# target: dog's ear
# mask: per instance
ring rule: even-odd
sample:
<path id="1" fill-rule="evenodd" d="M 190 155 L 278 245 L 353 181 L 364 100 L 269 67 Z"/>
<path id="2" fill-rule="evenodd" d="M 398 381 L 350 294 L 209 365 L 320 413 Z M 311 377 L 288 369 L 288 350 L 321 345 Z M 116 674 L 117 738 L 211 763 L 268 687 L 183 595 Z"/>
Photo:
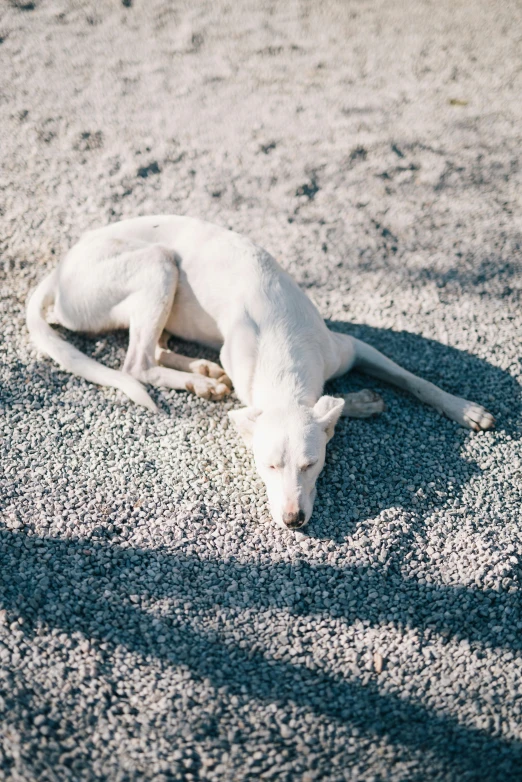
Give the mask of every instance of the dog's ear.
<path id="1" fill-rule="evenodd" d="M 335 426 L 342 413 L 344 406 L 344 400 L 330 396 L 324 395 L 318 400 L 313 409 L 314 415 L 317 421 L 323 428 L 326 433 L 328 440 L 333 436 Z"/>
<path id="2" fill-rule="evenodd" d="M 257 419 L 262 411 L 253 407 L 245 407 L 238 409 L 229 411 L 228 414 L 229 418 L 234 424 L 238 432 L 241 436 L 248 447 L 251 446 L 255 424 Z"/>

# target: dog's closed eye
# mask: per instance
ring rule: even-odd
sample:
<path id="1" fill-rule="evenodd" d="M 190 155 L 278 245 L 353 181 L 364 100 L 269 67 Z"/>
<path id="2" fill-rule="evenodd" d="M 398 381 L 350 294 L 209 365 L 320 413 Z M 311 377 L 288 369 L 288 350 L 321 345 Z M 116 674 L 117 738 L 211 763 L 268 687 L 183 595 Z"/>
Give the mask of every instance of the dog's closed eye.
<path id="1" fill-rule="evenodd" d="M 314 467 L 317 462 L 315 461 L 313 462 L 311 462 L 304 465 L 300 467 L 301 472 L 305 472 L 309 470 L 313 467 Z"/>

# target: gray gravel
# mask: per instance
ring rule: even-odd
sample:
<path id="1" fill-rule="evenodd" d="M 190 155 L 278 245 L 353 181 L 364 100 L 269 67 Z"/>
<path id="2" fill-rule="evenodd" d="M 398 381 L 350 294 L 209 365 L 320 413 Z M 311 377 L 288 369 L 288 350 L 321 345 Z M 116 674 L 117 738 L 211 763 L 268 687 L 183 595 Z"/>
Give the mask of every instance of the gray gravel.
<path id="1" fill-rule="evenodd" d="M 521 11 L 518 3 L 388 2 L 271 3 L 248 0 L 187 5 L 147 0 L 69 3 L 10 0 L 0 11 L 1 360 L 0 779 L 31 780 L 329 780 L 522 780 L 522 686 L 520 369 L 521 289 Z M 367 339 L 416 372 L 491 409 L 499 422 L 495 431 L 472 435 L 396 391 L 354 375 L 330 386 L 333 394 L 371 386 L 384 395 L 388 410 L 375 421 L 342 421 L 331 444 L 312 524 L 305 535 L 274 528 L 249 456 L 226 419 L 234 400 L 218 405 L 170 391 L 152 391 L 163 413 L 154 417 L 110 389 L 100 389 L 62 372 L 30 347 L 23 317 L 26 294 L 83 230 L 123 217 L 160 212 L 188 213 L 231 226 L 267 247 L 309 292 L 333 327 Z M 114 367 L 122 364 L 126 335 L 69 336 L 83 351 Z M 196 355 L 206 355 L 193 346 L 176 345 Z"/>

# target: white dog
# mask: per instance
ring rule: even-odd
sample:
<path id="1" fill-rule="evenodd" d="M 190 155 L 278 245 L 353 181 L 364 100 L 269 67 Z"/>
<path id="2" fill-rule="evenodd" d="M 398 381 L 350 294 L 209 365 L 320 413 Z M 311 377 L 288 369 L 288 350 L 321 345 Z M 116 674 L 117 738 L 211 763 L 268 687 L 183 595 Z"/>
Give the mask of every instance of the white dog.
<path id="1" fill-rule="evenodd" d="M 307 523 L 312 513 L 316 480 L 324 465 L 326 445 L 341 414 L 363 418 L 385 409 L 380 396 L 367 390 L 341 398 L 321 395 L 324 383 L 354 367 L 401 387 L 462 425 L 475 430 L 490 429 L 495 420 L 483 407 L 445 392 L 405 370 L 362 341 L 329 330 L 313 304 L 269 254 L 243 236 L 196 219 L 179 216 L 156 216 L 126 220 L 85 234 L 53 272 L 38 285 L 27 305 L 27 325 L 35 345 L 66 369 L 94 383 L 119 388 L 134 401 L 154 411 L 156 407 L 141 383 L 189 391 L 208 399 L 221 399 L 230 391 L 230 377 L 238 397 L 246 407 L 228 413 L 247 445 L 252 448 L 257 470 L 265 483 L 273 518 L 294 530 Z M 107 368 L 63 341 L 45 320 L 45 310 L 53 303 L 55 321 L 73 331 L 99 332 L 121 328 L 129 329 L 129 346 L 122 372 Z M 169 351 L 161 340 L 163 332 L 221 350 L 222 367 L 204 360 L 194 360 Z"/>

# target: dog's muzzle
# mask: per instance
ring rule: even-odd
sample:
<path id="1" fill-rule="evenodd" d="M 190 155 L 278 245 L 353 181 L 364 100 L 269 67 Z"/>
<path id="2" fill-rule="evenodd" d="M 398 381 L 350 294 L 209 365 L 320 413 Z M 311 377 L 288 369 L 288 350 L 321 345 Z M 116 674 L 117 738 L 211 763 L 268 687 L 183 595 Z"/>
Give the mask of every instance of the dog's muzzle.
<path id="1" fill-rule="evenodd" d="M 298 513 L 283 513 L 283 521 L 286 526 L 290 529 L 297 529 L 301 527 L 305 522 L 305 514 L 301 509 Z"/>

